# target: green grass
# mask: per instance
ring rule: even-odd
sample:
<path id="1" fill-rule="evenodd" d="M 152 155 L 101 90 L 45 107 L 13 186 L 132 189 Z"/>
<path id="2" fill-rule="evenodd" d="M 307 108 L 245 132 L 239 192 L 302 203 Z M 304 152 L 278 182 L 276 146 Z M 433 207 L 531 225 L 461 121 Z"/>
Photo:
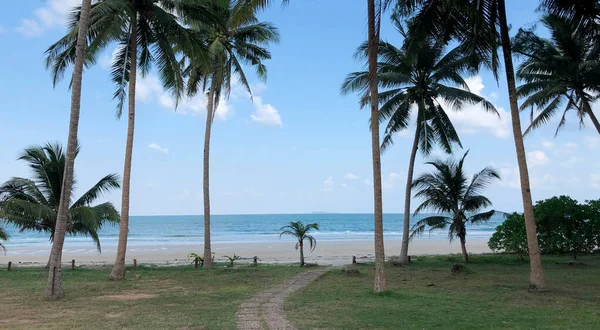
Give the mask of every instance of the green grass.
<path id="1" fill-rule="evenodd" d="M 206 326 L 210 329 L 234 329 L 236 324 L 235 314 L 240 303 L 267 287 L 281 283 L 302 270 L 298 267 L 282 266 L 270 266 L 225 268 L 221 267 L 210 270 L 197 270 L 189 267 L 140 267 L 128 270 L 128 278 L 121 282 L 108 282 L 109 268 L 90 269 L 80 268 L 73 271 L 69 268 L 63 269 L 66 299 L 56 302 L 44 300 L 43 293 L 47 272 L 41 269 L 15 268 L 10 273 L 3 269 L 0 275 L 0 328 L 23 329 L 71 329 L 75 328 L 98 329 L 180 329 L 185 327 Z"/>
<path id="2" fill-rule="evenodd" d="M 474 255 L 464 275 L 450 275 L 451 264 L 460 262 L 460 256 L 419 257 L 408 267 L 387 266 L 386 273 L 389 290 L 382 294 L 372 294 L 373 276 L 373 265 L 354 266 L 361 272 L 357 277 L 346 276 L 338 270 L 330 272 L 304 290 L 293 295 L 286 303 L 286 315 L 299 329 L 327 328 L 344 329 L 476 329 L 505 328 L 528 329 L 600 329 L 600 256 L 587 256 L 577 259 L 587 265 L 578 267 L 554 263 L 569 261 L 571 257 L 544 257 L 544 266 L 550 285 L 549 290 L 543 293 L 528 293 L 529 265 L 527 261 L 518 261 L 514 255 Z"/>

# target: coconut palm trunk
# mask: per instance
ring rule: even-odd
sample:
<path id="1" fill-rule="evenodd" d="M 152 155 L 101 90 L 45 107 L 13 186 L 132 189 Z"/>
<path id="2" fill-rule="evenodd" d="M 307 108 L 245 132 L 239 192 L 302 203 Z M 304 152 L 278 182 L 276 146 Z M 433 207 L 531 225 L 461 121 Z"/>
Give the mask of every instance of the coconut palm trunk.
<path id="1" fill-rule="evenodd" d="M 300 266 L 303 267 L 304 267 L 305 264 L 303 244 L 303 241 L 301 241 L 299 242 L 300 256 Z"/>
<path id="2" fill-rule="evenodd" d="M 134 13 L 131 24 L 130 49 L 130 73 L 128 89 L 128 125 L 122 187 L 122 204 L 119 237 L 116 260 L 109 278 L 112 280 L 121 280 L 125 278 L 125 260 L 127 247 L 129 216 L 131 171 L 135 124 L 135 94 L 137 71 L 137 17 Z"/>
<path id="3" fill-rule="evenodd" d="M 527 165 L 525 148 L 519 114 L 519 109 L 517 101 L 517 93 L 512 58 L 511 45 L 506 15 L 505 0 L 498 0 L 501 41 L 503 53 L 510 105 L 513 132 L 518 164 L 526 228 L 530 260 L 530 288 L 533 290 L 543 290 L 547 286 L 545 275 L 542 268 L 541 259 L 534 216 L 528 169 Z"/>
<path id="4" fill-rule="evenodd" d="M 374 234 L 375 256 L 375 269 L 374 292 L 381 292 L 386 290 L 386 280 L 384 270 L 385 255 L 383 235 L 382 193 L 381 161 L 380 154 L 378 104 L 379 106 L 378 95 L 377 64 L 378 57 L 379 31 L 378 16 L 376 17 L 375 0 L 367 0 L 368 4 L 368 62 L 371 117 L 370 123 L 371 128 L 374 198 Z"/>
<path id="5" fill-rule="evenodd" d="M 459 237 L 460 239 L 461 249 L 464 263 L 468 263 L 468 255 L 466 247 L 466 236 L 467 235 L 463 234 Z"/>
<path id="6" fill-rule="evenodd" d="M 205 135 L 203 159 L 203 187 L 204 209 L 204 259 L 203 268 L 211 268 L 213 265 L 212 258 L 210 224 L 210 193 L 209 186 L 210 174 L 209 170 L 210 160 L 210 146 L 211 130 L 214 117 L 214 101 L 216 85 L 216 80 L 212 78 L 207 104 L 207 114 L 205 131 Z"/>
<path id="7" fill-rule="evenodd" d="M 421 124 L 417 123 L 413 144 L 410 155 L 409 162 L 406 185 L 405 192 L 404 218 L 403 225 L 403 232 L 401 250 L 400 254 L 397 260 L 398 264 L 404 265 L 408 264 L 408 251 L 409 241 L 410 219 L 411 193 L 414 168 L 416 156 L 418 150 L 418 146 L 421 128 Z"/>
<path id="8" fill-rule="evenodd" d="M 56 226 L 56 230 L 50 256 L 49 269 L 49 273 L 45 293 L 47 298 L 54 300 L 64 298 L 64 291 L 62 283 L 62 272 L 61 268 L 62 254 L 65 236 L 69 219 L 69 211 L 73 179 L 74 163 L 76 153 L 81 102 L 81 95 L 83 68 L 85 58 L 86 38 L 89 22 L 91 4 L 91 0 L 83 0 L 82 3 L 76 48 L 76 55 L 72 80 L 72 88 L 70 118 L 65 167 L 59 207 L 57 214 Z"/>

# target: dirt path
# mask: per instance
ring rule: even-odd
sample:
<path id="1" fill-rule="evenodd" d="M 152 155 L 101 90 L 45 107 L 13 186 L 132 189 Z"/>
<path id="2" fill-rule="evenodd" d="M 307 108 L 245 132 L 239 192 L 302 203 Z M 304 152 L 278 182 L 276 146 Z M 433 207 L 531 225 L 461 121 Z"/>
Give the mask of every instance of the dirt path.
<path id="1" fill-rule="evenodd" d="M 246 302 L 241 304 L 236 315 L 238 329 L 242 330 L 275 329 L 273 330 L 295 329 L 289 322 L 285 316 L 284 307 L 285 299 L 294 292 L 303 288 L 323 275 L 332 268 L 319 268 L 321 269 L 310 270 L 299 274 L 286 283 L 266 290 L 257 295 Z"/>

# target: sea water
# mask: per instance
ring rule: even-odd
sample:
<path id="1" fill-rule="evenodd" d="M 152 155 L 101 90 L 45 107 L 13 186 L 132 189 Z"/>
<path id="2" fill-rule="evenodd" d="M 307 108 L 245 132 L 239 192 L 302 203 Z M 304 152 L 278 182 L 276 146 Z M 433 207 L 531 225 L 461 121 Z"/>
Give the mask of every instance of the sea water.
<path id="1" fill-rule="evenodd" d="M 271 242 L 280 240 L 280 228 L 292 221 L 300 221 L 304 223 L 318 223 L 320 229 L 312 234 L 319 241 L 373 240 L 373 214 L 346 214 L 314 213 L 316 214 L 216 215 L 211 215 L 211 228 L 212 242 L 225 243 Z M 136 246 L 154 247 L 159 251 L 170 245 L 203 244 L 203 216 L 131 216 L 129 226 L 128 246 L 132 248 Z M 41 253 L 46 254 L 50 247 L 48 233 L 31 231 L 20 232 L 9 224 L 4 224 L 11 239 L 4 243 L 9 252 L 16 249 L 27 249 L 29 254 Z M 472 238 L 489 238 L 504 218 L 501 214 L 497 214 L 487 223 L 467 226 L 467 237 Z M 403 214 L 384 214 L 384 238 L 388 240 L 401 239 L 403 227 Z M 66 236 L 65 249 L 80 253 L 97 253 L 94 243 L 90 237 L 80 236 Z M 107 225 L 101 229 L 99 233 L 102 250 L 108 252 L 117 248 L 119 229 L 118 225 Z M 437 230 L 430 233 L 426 231 L 422 238 L 427 239 L 447 239 L 448 230 Z M 410 219 L 412 224 L 429 215 L 421 214 Z M 292 241 L 293 237 L 283 236 L 281 241 Z"/>

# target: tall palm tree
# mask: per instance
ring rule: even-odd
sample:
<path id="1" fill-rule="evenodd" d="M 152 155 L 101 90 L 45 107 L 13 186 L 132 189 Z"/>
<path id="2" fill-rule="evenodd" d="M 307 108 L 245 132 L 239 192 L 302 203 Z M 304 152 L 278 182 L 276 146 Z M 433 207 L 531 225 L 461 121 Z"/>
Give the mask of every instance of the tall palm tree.
<path id="1" fill-rule="evenodd" d="M 463 167 L 468 150 L 458 162 L 452 159 L 442 161 L 437 159 L 427 163 L 435 167 L 434 173 L 421 174 L 411 185 L 417 190 L 415 196 L 424 200 L 415 211 L 415 215 L 426 209 L 442 215 L 429 216 L 414 224 L 411 231 L 410 239 L 422 234 L 428 227 L 430 231 L 448 228 L 448 236 L 451 242 L 455 236 L 460 239 L 463 261 L 468 264 L 468 255 L 466 247 L 466 223 L 476 224 L 487 221 L 494 215 L 495 210 L 479 213 L 482 209 L 491 206 L 491 201 L 480 193 L 490 184 L 493 179 L 500 179 L 498 172 L 491 167 L 487 167 L 475 174 L 469 182 Z"/>
<path id="2" fill-rule="evenodd" d="M 72 31 L 71 56 L 70 62 L 73 63 L 74 68 L 71 80 L 71 104 L 69 126 L 69 131 L 67 141 L 67 148 L 61 195 L 57 216 L 55 234 L 50 256 L 49 269 L 49 274 L 46 286 L 45 295 L 50 299 L 56 300 L 64 297 L 64 291 L 62 283 L 62 273 L 61 264 L 64 239 L 68 223 L 68 211 L 71 198 L 75 154 L 76 154 L 78 136 L 83 68 L 85 59 L 86 41 L 90 17 L 91 0 L 82 0 L 82 4 L 80 12 L 80 23 L 78 27 Z"/>
<path id="3" fill-rule="evenodd" d="M 0 185 L 0 215 L 10 223 L 20 228 L 21 232 L 29 230 L 48 232 L 51 243 L 56 240 L 57 216 L 64 184 L 64 171 L 66 164 L 66 156 L 61 144 L 48 144 L 26 148 L 18 159 L 25 161 L 33 172 L 33 179 L 15 177 Z M 112 204 L 108 202 L 92 206 L 92 204 L 104 194 L 120 187 L 118 176 L 110 173 L 101 179 L 73 203 L 70 202 L 68 222 L 66 228 L 66 233 L 70 235 L 79 235 L 90 236 L 96 245 L 99 252 L 101 248 L 98 232 L 104 224 L 109 223 L 115 224 L 119 222 L 119 214 Z M 79 148 L 74 152 L 74 157 L 78 156 Z M 76 186 L 76 180 L 73 178 L 72 185 Z"/>
<path id="4" fill-rule="evenodd" d="M 319 226 L 317 223 L 313 223 L 305 225 L 299 221 L 295 222 L 291 222 L 287 225 L 280 228 L 281 231 L 280 236 L 287 235 L 294 236 L 297 240 L 295 247 L 300 253 L 300 265 L 302 268 L 305 264 L 304 251 L 304 240 L 308 240 L 311 252 L 315 250 L 316 244 L 316 239 L 308 233 L 312 230 L 319 230 Z"/>
<path id="5" fill-rule="evenodd" d="M 585 116 L 590 118 L 596 129 L 600 135 L 600 123 L 594 113 L 591 106 L 600 91 L 600 47 L 588 34 L 583 28 L 579 28 L 577 24 L 554 15 L 545 15 L 542 20 L 543 25 L 550 31 L 551 39 L 540 38 L 533 30 L 520 30 L 514 40 L 514 52 L 526 58 L 517 69 L 517 77 L 525 82 L 517 90 L 518 95 L 526 99 L 521 106 L 521 111 L 531 107 L 531 115 L 532 121 L 525 134 L 532 130 L 541 126 L 546 123 L 564 106 L 562 118 L 556 130 L 556 135 L 566 121 L 566 113 L 571 110 L 575 110 L 582 127 Z M 539 112 L 534 119 L 534 113 L 537 109 Z"/>
<path id="6" fill-rule="evenodd" d="M 135 121 L 135 91 L 138 68 L 143 76 L 148 74 L 154 64 L 159 74 L 163 87 L 179 99 L 184 91 L 184 81 L 177 56 L 180 50 L 199 58 L 205 54 L 205 50 L 197 34 L 182 25 L 182 21 L 211 21 L 213 17 L 207 6 L 208 1 L 161 0 L 146 1 L 126 0 L 102 0 L 95 3 L 90 10 L 90 26 L 87 35 L 89 46 L 86 52 L 86 65 L 93 65 L 101 53 L 110 45 L 117 43 L 117 51 L 111 67 L 111 78 L 117 87 L 113 97 L 117 100 L 116 116 L 121 117 L 127 97 L 128 109 L 128 126 L 124 161 L 121 218 L 117 255 L 110 280 L 122 280 L 125 275 L 125 260 L 129 222 L 130 187 Z M 72 62 L 73 56 L 72 48 L 82 16 L 80 10 L 75 10 L 72 15 L 69 27 L 71 31 L 47 50 L 47 66 L 52 69 L 55 83 L 61 78 L 67 66 Z"/>
<path id="7" fill-rule="evenodd" d="M 407 264 L 410 223 L 411 186 L 416 155 L 419 145 L 421 151 L 425 156 L 429 155 L 435 145 L 439 145 L 447 153 L 452 153 L 454 143 L 462 147 L 459 137 L 443 106 L 448 105 L 455 110 L 460 110 L 464 103 L 479 104 L 486 110 L 498 114 L 494 106 L 482 97 L 470 92 L 466 83 L 460 75 L 465 67 L 467 58 L 456 48 L 445 54 L 444 42 L 428 38 L 418 46 L 413 54 L 408 54 L 406 45 L 399 49 L 387 42 L 381 42 L 379 46 L 378 80 L 380 86 L 387 90 L 380 93 L 379 121 L 387 123 L 381 148 L 385 152 L 393 143 L 393 135 L 408 128 L 413 110 L 417 110 L 414 138 L 409 160 L 405 194 L 403 233 L 401 252 L 397 262 L 401 264 Z M 349 75 L 342 86 L 342 92 L 360 91 L 364 92 L 363 105 L 368 104 L 368 72 L 354 72 Z M 394 17 L 393 22 L 404 37 L 404 29 L 398 18 Z M 364 57 L 365 44 L 358 49 L 357 57 Z"/>
<path id="8" fill-rule="evenodd" d="M 428 35 L 440 36 L 449 41 L 456 40 L 465 54 L 469 54 L 474 68 L 486 66 L 492 69 L 494 75 L 498 77 L 499 58 L 497 53 L 498 45 L 502 48 L 507 87 L 509 96 L 513 134 L 519 172 L 522 197 L 527 233 L 530 258 L 530 289 L 535 290 L 543 290 L 546 286 L 546 278 L 542 267 L 534 217 L 530 183 L 518 105 L 509 28 L 506 12 L 505 0 L 397 0 L 397 8 L 400 14 L 407 15 L 414 15 L 410 33 L 411 39 L 416 41 Z"/>
<path id="9" fill-rule="evenodd" d="M 207 113 L 204 142 L 203 165 L 204 231 L 204 260 L 203 267 L 208 268 L 212 267 L 211 250 L 210 217 L 210 195 L 209 186 L 210 142 L 212 125 L 219 101 L 223 96 L 228 99 L 231 89 L 231 83 L 234 78 L 252 95 L 250 84 L 243 69 L 243 65 L 254 66 L 257 76 L 266 81 L 267 70 L 262 61 L 272 58 L 267 44 L 280 41 L 277 29 L 270 22 L 259 22 L 256 13 L 251 4 L 246 4 L 247 0 L 224 0 L 224 4 L 214 8 L 217 20 L 216 24 L 205 24 L 201 22 L 192 22 L 192 27 L 199 35 L 203 36 L 210 53 L 209 59 L 189 57 L 188 64 L 183 73 L 188 77 L 187 86 L 188 96 L 193 96 L 199 93 L 204 93 L 208 85 Z"/>
<path id="10" fill-rule="evenodd" d="M 587 30 L 596 37 L 600 37 L 600 2 L 597 0 L 579 0 L 575 1 L 571 0 L 541 0 L 540 9 L 541 10 L 568 20 L 568 21 L 577 25 L 577 26 Z"/>

